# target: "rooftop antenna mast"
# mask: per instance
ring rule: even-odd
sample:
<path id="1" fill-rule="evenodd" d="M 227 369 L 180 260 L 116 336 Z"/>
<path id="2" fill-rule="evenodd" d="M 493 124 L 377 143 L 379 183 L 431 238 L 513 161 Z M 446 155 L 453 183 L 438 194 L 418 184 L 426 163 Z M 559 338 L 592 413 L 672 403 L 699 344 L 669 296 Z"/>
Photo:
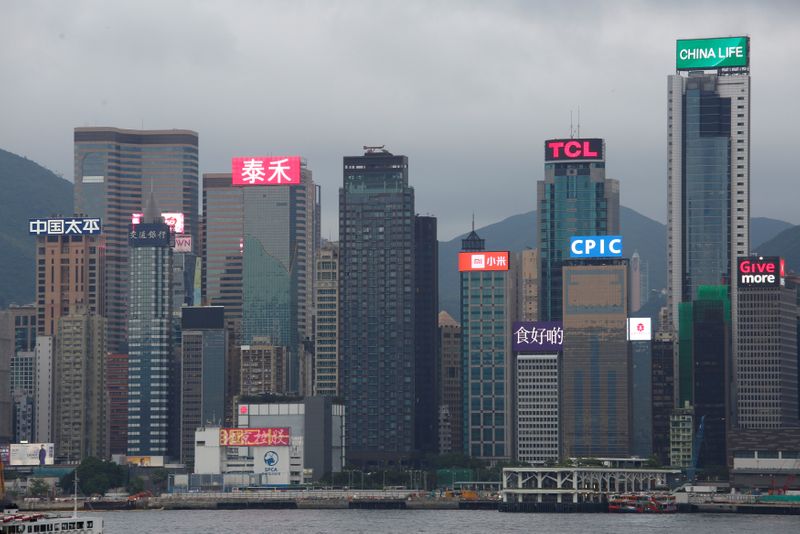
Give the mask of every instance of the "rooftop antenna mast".
<path id="1" fill-rule="evenodd" d="M 580 105 L 578 105 L 577 120 L 577 137 L 580 138 Z"/>
<path id="2" fill-rule="evenodd" d="M 573 112 L 574 111 L 570 110 L 570 137 L 571 139 L 574 138 L 573 118 Z"/>

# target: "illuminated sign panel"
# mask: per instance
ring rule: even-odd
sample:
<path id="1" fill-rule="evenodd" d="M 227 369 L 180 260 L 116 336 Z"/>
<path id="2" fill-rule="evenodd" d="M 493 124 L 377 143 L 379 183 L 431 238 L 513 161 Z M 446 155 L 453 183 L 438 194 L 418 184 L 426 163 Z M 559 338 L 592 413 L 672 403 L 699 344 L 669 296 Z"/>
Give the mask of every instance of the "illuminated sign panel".
<path id="1" fill-rule="evenodd" d="M 169 246 L 169 239 L 170 235 L 164 224 L 148 224 L 142 223 L 131 227 L 129 234 L 129 244 L 134 247 L 164 247 Z"/>
<path id="2" fill-rule="evenodd" d="M 169 226 L 172 233 L 179 234 L 183 234 L 185 230 L 185 218 L 183 213 L 176 213 L 171 212 L 167 213 L 162 213 L 161 215 L 165 223 Z M 131 224 L 135 226 L 141 223 L 143 217 L 143 213 L 132 213 Z"/>
<path id="3" fill-rule="evenodd" d="M 785 275 L 784 259 L 778 257 L 740 257 L 737 261 L 738 265 L 737 274 L 738 287 L 747 287 L 760 286 L 765 287 L 773 286 L 775 287 L 780 286 Z"/>
<path id="4" fill-rule="evenodd" d="M 243 186 L 262 185 L 266 186 L 287 185 L 299 185 L 301 181 L 301 158 L 297 156 L 278 156 L 274 157 L 232 157 L 232 186 Z"/>
<path id="5" fill-rule="evenodd" d="M 174 252 L 179 253 L 190 253 L 192 250 L 192 235 L 175 235 L 175 243 L 173 248 Z"/>
<path id="6" fill-rule="evenodd" d="M 9 465 L 16 466 L 54 465 L 54 443 L 25 443 L 23 444 L 10 444 Z"/>
<path id="7" fill-rule="evenodd" d="M 126 463 L 129 465 L 133 465 L 141 467 L 164 467 L 164 456 L 126 456 Z"/>
<path id="8" fill-rule="evenodd" d="M 545 141 L 545 162 L 555 161 L 586 160 L 603 160 L 603 140 L 598 138 L 587 138 L 585 139 L 553 139 Z"/>
<path id="9" fill-rule="evenodd" d="M 570 243 L 570 257 L 575 258 L 589 258 L 618 257 L 622 256 L 622 236 L 576 236 L 571 238 Z"/>
<path id="10" fill-rule="evenodd" d="M 79 218 L 63 218 L 29 219 L 29 233 L 32 235 L 95 235 L 101 233 L 101 218 Z"/>
<path id="11" fill-rule="evenodd" d="M 220 428 L 220 446 L 224 447 L 231 446 L 259 446 L 263 447 L 278 446 L 288 446 L 290 443 L 290 428 L 286 427 L 282 428 Z"/>
<path id="12" fill-rule="evenodd" d="M 459 272 L 476 271 L 505 271 L 509 270 L 509 251 L 483 251 L 479 252 L 459 252 Z"/>
<path id="13" fill-rule="evenodd" d="M 652 337 L 652 323 L 651 318 L 646 317 L 644 318 L 631 318 L 627 319 L 628 326 L 627 331 L 628 340 L 633 341 L 650 341 Z"/>
<path id="14" fill-rule="evenodd" d="M 748 37 L 738 37 L 696 39 L 678 40 L 676 44 L 676 70 L 698 70 L 715 69 L 729 67 L 748 67 L 749 41 Z"/>
<path id="15" fill-rule="evenodd" d="M 512 334 L 512 347 L 513 351 L 522 353 L 535 352 L 558 352 L 562 350 L 564 338 L 563 322 L 531 322 L 523 321 L 513 323 Z"/>

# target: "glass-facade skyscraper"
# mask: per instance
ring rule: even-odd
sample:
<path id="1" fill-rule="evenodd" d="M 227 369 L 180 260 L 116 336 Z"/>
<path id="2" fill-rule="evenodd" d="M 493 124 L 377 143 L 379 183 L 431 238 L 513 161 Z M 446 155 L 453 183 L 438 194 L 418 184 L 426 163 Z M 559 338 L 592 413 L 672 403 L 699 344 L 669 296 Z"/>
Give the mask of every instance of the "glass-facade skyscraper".
<path id="1" fill-rule="evenodd" d="M 438 447 L 438 411 L 437 393 L 438 389 L 437 358 L 438 316 L 438 256 L 437 221 L 436 217 L 416 215 L 415 220 L 415 353 L 415 381 L 416 408 L 415 421 L 416 449 L 422 453 L 434 453 Z"/>
<path id="2" fill-rule="evenodd" d="M 130 232 L 130 278 L 128 304 L 128 345 L 129 349 L 128 370 L 128 456 L 162 456 L 177 455 L 177 451 L 170 449 L 170 440 L 178 429 L 169 427 L 175 417 L 174 410 L 179 408 L 169 401 L 175 395 L 170 386 L 173 382 L 173 318 L 171 298 L 172 256 L 169 227 L 162 222 L 152 195 L 144 214 L 144 222 L 135 226 Z"/>
<path id="3" fill-rule="evenodd" d="M 343 161 L 343 186 L 339 192 L 339 247 L 340 350 L 342 364 L 341 391 L 345 398 L 347 414 L 346 430 L 348 462 L 361 465 L 394 464 L 409 461 L 415 447 L 415 234 L 414 189 L 408 185 L 408 158 L 379 148 L 368 149 L 363 156 L 345 157 Z"/>
<path id="4" fill-rule="evenodd" d="M 545 178 L 537 182 L 538 247 L 540 258 L 539 319 L 545 321 L 557 321 L 562 319 L 562 262 L 570 257 L 570 237 L 577 236 L 616 235 L 620 232 L 619 216 L 619 181 L 605 178 L 605 143 L 600 139 L 564 139 L 545 141 Z M 580 155 L 572 156 L 577 153 L 565 145 L 586 147 Z"/>
<path id="5" fill-rule="evenodd" d="M 185 218 L 185 232 L 199 242 L 198 181 L 198 133 L 187 130 L 132 130 L 102 127 L 79 127 L 74 130 L 74 203 L 76 213 L 101 218 L 105 238 L 106 260 L 103 279 L 106 287 L 104 308 L 108 331 L 107 339 L 109 351 L 116 353 L 126 353 L 129 272 L 128 233 L 132 214 L 142 212 L 148 194 L 152 190 L 160 208 L 165 212 L 182 212 Z"/>
<path id="6" fill-rule="evenodd" d="M 462 323 L 461 340 L 463 399 L 463 450 L 466 455 L 491 461 L 511 459 L 514 455 L 513 408 L 513 364 L 511 346 L 511 328 L 516 308 L 515 276 L 514 271 L 465 271 L 460 273 L 460 295 Z M 467 252 L 485 251 L 484 242 L 473 230 L 462 242 L 462 251 Z"/>

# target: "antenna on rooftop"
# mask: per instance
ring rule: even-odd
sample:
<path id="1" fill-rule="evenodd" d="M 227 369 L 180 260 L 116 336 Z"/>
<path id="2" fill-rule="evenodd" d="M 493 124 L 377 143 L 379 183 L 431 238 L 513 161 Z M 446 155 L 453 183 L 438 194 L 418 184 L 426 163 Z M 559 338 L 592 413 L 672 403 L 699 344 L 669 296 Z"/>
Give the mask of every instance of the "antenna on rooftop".
<path id="1" fill-rule="evenodd" d="M 577 122 L 577 137 L 580 138 L 580 105 L 578 105 Z"/>

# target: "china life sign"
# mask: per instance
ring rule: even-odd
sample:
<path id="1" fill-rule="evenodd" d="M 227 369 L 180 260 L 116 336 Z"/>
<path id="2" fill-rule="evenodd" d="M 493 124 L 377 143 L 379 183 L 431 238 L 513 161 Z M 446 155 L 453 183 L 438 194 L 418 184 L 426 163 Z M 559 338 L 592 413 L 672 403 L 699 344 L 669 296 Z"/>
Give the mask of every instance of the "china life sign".
<path id="1" fill-rule="evenodd" d="M 262 186 L 299 185 L 301 181 L 301 158 L 297 156 L 278 156 L 274 157 L 232 157 L 232 186 Z"/>
<path id="2" fill-rule="evenodd" d="M 707 70 L 731 67 L 747 67 L 749 63 L 749 37 L 737 37 L 678 40 L 676 48 L 676 70 Z"/>
<path id="3" fill-rule="evenodd" d="M 543 352 L 551 353 L 562 351 L 564 338 L 563 322 L 545 322 L 541 321 L 537 322 L 522 321 L 513 323 L 512 334 L 512 351 L 520 353 Z"/>

